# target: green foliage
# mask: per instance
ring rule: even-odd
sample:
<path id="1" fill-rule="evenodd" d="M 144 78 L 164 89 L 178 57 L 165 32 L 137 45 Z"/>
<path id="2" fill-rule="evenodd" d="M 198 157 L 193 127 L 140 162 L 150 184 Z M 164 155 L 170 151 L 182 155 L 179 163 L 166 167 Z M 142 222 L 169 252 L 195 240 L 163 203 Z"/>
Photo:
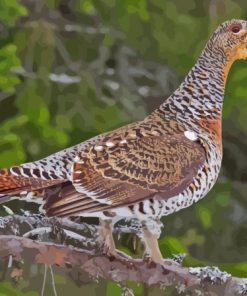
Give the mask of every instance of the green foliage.
<path id="1" fill-rule="evenodd" d="M 10 283 L 0 283 L 0 296 L 36 296 L 40 295 L 36 292 L 23 292 L 18 289 L 13 287 Z"/>
<path id="2" fill-rule="evenodd" d="M 75 1 L 47 0 L 39 1 L 39 5 L 34 1 L 25 1 L 25 6 L 18 0 L 0 1 L 0 20 L 1 24 L 0 51 L 0 168 L 38 159 L 59 150 L 127 123 L 141 119 L 155 108 L 177 87 L 179 82 L 193 65 L 210 35 L 219 23 L 230 18 L 246 18 L 247 10 L 242 0 L 219 1 L 212 7 L 214 1 L 190 0 L 186 1 L 156 0 L 85 0 Z M 247 276 L 246 254 L 247 234 L 247 206 L 246 197 L 247 167 L 247 91 L 246 84 L 247 72 L 246 61 L 239 61 L 234 65 L 229 77 L 225 94 L 223 123 L 224 155 L 222 172 L 217 184 L 204 200 L 189 208 L 164 218 L 164 233 L 160 240 L 160 247 L 165 258 L 180 253 L 188 253 L 184 265 L 191 266 L 216 265 L 237 276 Z M 91 295 L 120 295 L 121 290 L 115 283 L 83 284 L 83 291 Z M 63 275 L 56 279 L 59 290 L 77 293 L 81 293 L 82 288 L 74 285 L 69 277 Z M 137 295 L 159 295 L 157 291 L 134 283 L 126 283 Z M 129 254 L 141 256 L 140 248 L 135 253 L 126 235 L 121 241 L 121 249 Z M 8 282 L 0 285 L 0 293 L 8 295 L 21 295 Z M 30 290 L 36 289 L 33 282 L 29 282 Z M 37 282 L 42 283 L 42 273 Z"/>
<path id="3" fill-rule="evenodd" d="M 163 257 L 172 257 L 177 254 L 182 253 L 187 253 L 188 251 L 182 244 L 180 240 L 174 237 L 165 236 L 165 237 L 160 240 L 159 243 L 160 248 L 162 252 Z"/>
<path id="4" fill-rule="evenodd" d="M 198 214 L 201 222 L 204 228 L 207 229 L 211 227 L 212 225 L 211 215 L 211 211 L 208 208 L 204 207 L 198 207 Z"/>
<path id="5" fill-rule="evenodd" d="M 28 12 L 25 6 L 22 5 L 19 0 L 4 0 L 0 2 L 0 21 L 6 23 L 4 24 L 12 25 L 15 23 L 20 16 L 26 16 Z"/>
<path id="6" fill-rule="evenodd" d="M 17 48 L 15 44 L 8 44 L 4 46 L 3 46 L 0 51 L 0 83 L 2 91 L 9 92 L 14 92 L 15 90 L 15 86 L 20 83 L 20 81 L 18 77 L 12 73 L 11 74 L 11 70 L 13 70 L 18 67 L 21 63 L 19 58 L 18 58 L 16 54 L 17 52 Z"/>
<path id="7" fill-rule="evenodd" d="M 10 119 L 5 122 L 5 124 L 0 127 L 0 132 L 1 144 L 0 148 L 1 156 L 1 166 L 3 167 L 7 167 L 11 165 L 16 164 L 25 160 L 25 150 L 22 144 L 22 141 L 20 136 L 18 136 L 18 133 L 14 132 L 14 128 L 17 126 L 20 128 L 25 126 L 27 122 L 27 118 L 24 116 L 19 116 L 12 119 Z"/>
<path id="8" fill-rule="evenodd" d="M 121 296 L 121 290 L 119 286 L 115 283 L 113 282 L 109 282 L 107 286 L 106 296 L 116 295 L 117 296 Z"/>
<path id="9" fill-rule="evenodd" d="M 238 263 L 234 263 L 236 264 L 230 263 L 220 265 L 220 268 L 223 270 L 233 274 L 236 276 L 243 277 L 247 277 L 247 262 L 242 262 Z"/>
<path id="10" fill-rule="evenodd" d="M 132 290 L 135 296 L 139 296 L 143 295 L 144 291 L 144 286 L 143 284 L 135 283 L 137 282 L 128 281 L 128 286 L 127 284 L 128 288 L 130 288 Z"/>

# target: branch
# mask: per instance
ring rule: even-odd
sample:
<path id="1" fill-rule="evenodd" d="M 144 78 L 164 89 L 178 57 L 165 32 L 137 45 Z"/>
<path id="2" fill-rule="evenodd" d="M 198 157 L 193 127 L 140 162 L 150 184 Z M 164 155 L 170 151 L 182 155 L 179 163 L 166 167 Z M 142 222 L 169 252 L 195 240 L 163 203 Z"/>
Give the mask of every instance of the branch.
<path id="1" fill-rule="evenodd" d="M 213 291 L 218 295 L 234 295 L 237 293 L 246 293 L 246 280 L 233 277 L 224 272 L 220 272 L 217 268 L 197 268 L 192 269 L 183 267 L 171 260 L 164 260 L 163 266 L 145 262 L 141 260 L 129 258 L 124 258 L 120 256 L 115 258 L 109 257 L 103 254 L 98 254 L 93 251 L 83 250 L 71 247 L 35 241 L 26 238 L 4 235 L 0 237 L 0 259 L 1 261 L 11 256 L 18 262 L 24 261 L 30 264 L 34 263 L 50 265 L 56 265 L 67 268 L 76 268 L 84 272 L 86 271 L 94 280 L 100 277 L 117 282 L 121 284 L 129 280 L 144 283 L 151 285 L 157 284 L 162 287 L 175 286 L 179 292 L 190 291 L 190 290 L 205 291 L 205 289 L 209 291 Z M 218 294 L 219 290 L 223 294 Z"/>
<path id="2" fill-rule="evenodd" d="M 81 79 L 81 77 L 77 75 L 76 76 L 72 76 L 65 73 L 60 74 L 52 73 L 48 73 L 50 74 L 46 77 L 53 82 L 58 83 L 65 84 L 69 84 L 80 83 Z M 35 72 L 29 72 L 24 69 L 25 68 L 19 67 L 17 68 L 13 68 L 11 71 L 11 73 L 24 77 L 35 79 L 40 78 Z"/>
<path id="3" fill-rule="evenodd" d="M 85 236 L 91 237 L 95 237 L 96 232 L 98 231 L 98 227 L 95 225 L 91 225 L 87 223 L 78 223 L 70 219 L 64 218 L 50 217 L 46 217 L 42 215 L 38 214 L 31 215 L 28 211 L 23 211 L 24 215 L 23 216 L 14 214 L 3 217 L 0 217 L 0 234 L 17 234 L 15 228 L 18 228 L 19 235 L 24 235 L 24 231 L 26 231 L 28 225 L 29 230 L 33 230 L 37 231 L 37 228 L 46 227 L 52 227 L 56 226 L 64 229 L 76 231 L 80 233 Z M 136 219 L 130 219 L 132 220 L 125 219 L 123 224 L 119 224 L 114 227 L 114 232 L 119 234 L 120 233 L 130 233 L 140 235 L 141 233 L 141 226 L 140 222 Z"/>
<path id="4" fill-rule="evenodd" d="M 221 272 L 217 267 L 191 268 L 183 267 L 173 259 L 164 259 L 164 265 L 160 265 L 120 255 L 116 257 L 109 257 L 101 253 L 100 248 L 100 242 L 94 238 L 97 237 L 97 226 L 80 223 L 67 219 L 55 218 L 49 218 L 39 215 L 30 215 L 25 211 L 26 216 L 12 215 L 0 218 L 0 253 L 0 261 L 10 258 L 18 262 L 34 263 L 50 265 L 54 264 L 67 268 L 76 268 L 82 272 L 86 272 L 94 279 L 101 277 L 107 280 L 111 280 L 123 285 L 128 280 L 152 285 L 156 284 L 163 288 L 168 287 L 175 287 L 178 292 L 189 291 L 198 291 L 198 295 L 204 295 L 205 291 L 213 292 L 217 295 L 247 295 L 247 279 L 236 278 L 225 272 Z M 117 226 L 114 232 L 121 233 L 131 232 L 140 235 L 140 230 L 139 223 L 133 219 L 132 222 L 126 221 L 127 224 Z M 28 238 L 32 238 L 39 239 L 34 241 Z M 45 242 L 42 240 L 49 240 Z"/>
<path id="5" fill-rule="evenodd" d="M 71 245 L 82 248 L 91 250 L 92 249 L 100 249 L 102 242 L 96 240 L 98 229 L 97 225 L 92 225 L 85 223 L 78 223 L 69 219 L 53 217 L 49 218 L 39 214 L 31 215 L 27 212 L 24 212 L 24 216 L 16 215 L 9 215 L 5 217 L 0 217 L 0 235 L 12 235 L 35 239 L 42 241 L 51 241 L 60 244 Z M 138 220 L 133 219 L 131 220 L 125 220 L 125 224 L 119 224 L 114 227 L 114 232 L 119 235 L 122 233 L 132 233 L 140 236 L 142 234 L 141 230 L 141 226 Z"/>

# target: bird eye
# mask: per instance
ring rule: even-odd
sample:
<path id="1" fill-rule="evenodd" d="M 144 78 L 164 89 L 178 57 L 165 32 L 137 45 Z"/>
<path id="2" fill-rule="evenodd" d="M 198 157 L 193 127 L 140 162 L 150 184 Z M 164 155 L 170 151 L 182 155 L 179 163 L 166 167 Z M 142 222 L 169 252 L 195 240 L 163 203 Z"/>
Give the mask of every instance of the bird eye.
<path id="1" fill-rule="evenodd" d="M 240 24 L 233 24 L 229 27 L 229 31 L 230 31 L 236 34 L 237 33 L 242 29 L 242 25 Z"/>

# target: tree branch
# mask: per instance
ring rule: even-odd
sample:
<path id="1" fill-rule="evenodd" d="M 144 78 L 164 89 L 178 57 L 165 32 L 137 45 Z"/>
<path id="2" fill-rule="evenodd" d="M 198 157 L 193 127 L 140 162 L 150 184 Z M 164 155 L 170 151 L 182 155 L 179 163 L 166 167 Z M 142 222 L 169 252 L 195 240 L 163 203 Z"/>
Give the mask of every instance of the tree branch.
<path id="1" fill-rule="evenodd" d="M 168 287 L 175 287 L 178 292 L 192 291 L 196 295 L 204 295 L 205 291 L 216 293 L 211 295 L 247 295 L 247 279 L 236 278 L 225 272 L 221 272 L 217 267 L 191 268 L 183 267 L 173 259 L 164 259 L 163 265 L 159 265 L 119 254 L 116 258 L 107 256 L 100 251 L 99 242 L 95 239 L 97 230 L 97 226 L 77 223 L 68 219 L 50 218 L 43 217 L 39 215 L 25 216 L 11 215 L 0 219 L 0 254 L 0 261 L 11 258 L 11 261 L 24 262 L 30 264 L 37 263 L 35 264 L 57 265 L 68 269 L 75 268 L 82 272 L 86 272 L 94 279 L 100 277 L 107 280 L 111 280 L 123 285 L 129 280 L 150 285 L 158 285 L 163 288 Z M 116 228 L 116 232 L 120 233 L 124 232 L 139 233 L 138 223 L 135 220 L 133 225 L 120 225 Z M 44 238 L 45 233 L 49 242 L 41 242 Z M 70 240 L 74 240 L 73 243 L 77 247 L 72 247 Z M 37 238 L 40 240 L 32 240 L 27 237 Z"/>
<path id="2" fill-rule="evenodd" d="M 171 286 L 176 287 L 179 292 L 192 290 L 203 291 L 213 291 L 219 295 L 234 295 L 237 293 L 246 293 L 246 280 L 232 277 L 229 274 L 220 272 L 217 268 L 195 268 L 193 269 L 182 267 L 177 263 L 171 260 L 164 260 L 163 266 L 145 262 L 137 259 L 119 257 L 109 257 L 103 254 L 98 254 L 94 251 L 84 250 L 76 248 L 49 243 L 40 242 L 21 237 L 2 235 L 0 238 L 0 261 L 12 256 L 14 260 L 19 262 L 23 260 L 29 264 L 33 263 L 51 265 L 56 265 L 68 268 L 77 268 L 84 272 L 86 271 L 94 279 L 100 277 L 120 283 L 123 283 L 129 280 L 144 283 L 151 285 L 157 284 L 163 287 Z M 219 291 L 224 291 L 224 294 L 218 294 Z"/>

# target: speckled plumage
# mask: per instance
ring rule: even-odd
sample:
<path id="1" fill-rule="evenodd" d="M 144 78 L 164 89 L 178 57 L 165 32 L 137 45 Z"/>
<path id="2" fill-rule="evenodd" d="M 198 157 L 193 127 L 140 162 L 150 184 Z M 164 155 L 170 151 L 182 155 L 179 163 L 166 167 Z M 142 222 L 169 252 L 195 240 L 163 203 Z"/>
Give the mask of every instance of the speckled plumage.
<path id="1" fill-rule="evenodd" d="M 14 196 L 26 197 L 28 192 L 36 192 L 27 196 L 33 200 L 40 196 L 44 199 L 42 209 L 50 216 L 71 216 L 75 215 L 90 216 L 117 220 L 126 217 L 136 217 L 142 221 L 156 220 L 190 205 L 205 196 L 215 183 L 220 169 L 222 157 L 221 123 L 222 106 L 227 75 L 232 63 L 237 59 L 246 58 L 247 54 L 247 28 L 246 21 L 238 20 L 232 20 L 224 23 L 214 32 L 197 62 L 178 89 L 156 110 L 141 122 L 137 122 L 99 136 L 35 162 L 25 164 L 0 171 L 0 195 L 4 201 Z M 154 242 L 157 236 L 152 237 L 153 232 L 148 233 L 144 230 L 147 247 L 151 249 L 151 256 L 154 261 L 160 261 L 160 254 Z"/>

